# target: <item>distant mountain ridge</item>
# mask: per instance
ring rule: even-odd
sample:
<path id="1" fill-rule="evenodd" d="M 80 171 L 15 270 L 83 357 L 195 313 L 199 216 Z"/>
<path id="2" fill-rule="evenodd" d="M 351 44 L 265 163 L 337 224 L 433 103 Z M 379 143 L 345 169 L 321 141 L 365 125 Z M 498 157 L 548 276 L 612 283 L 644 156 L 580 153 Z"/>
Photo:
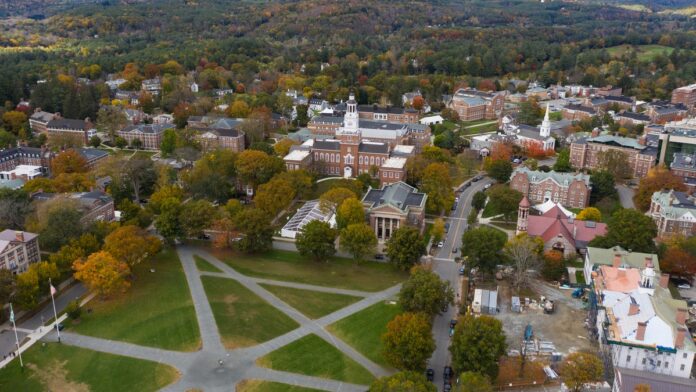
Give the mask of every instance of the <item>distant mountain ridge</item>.
<path id="1" fill-rule="evenodd" d="M 31 17 L 37 19 L 68 9 L 78 6 L 92 4 L 102 4 L 106 6 L 127 3 L 135 3 L 149 1 L 147 0 L 4 0 L 0 2 L 0 17 L 20 16 Z"/>

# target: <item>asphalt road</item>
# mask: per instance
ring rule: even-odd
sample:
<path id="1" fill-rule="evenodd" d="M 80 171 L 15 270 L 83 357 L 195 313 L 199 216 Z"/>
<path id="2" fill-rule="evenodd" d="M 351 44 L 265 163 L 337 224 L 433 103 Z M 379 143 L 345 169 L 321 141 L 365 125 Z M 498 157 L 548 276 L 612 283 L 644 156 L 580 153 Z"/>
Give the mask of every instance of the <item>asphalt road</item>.
<path id="1" fill-rule="evenodd" d="M 52 319 L 54 315 L 50 300 L 42 309 L 29 319 L 17 324 L 17 333 L 20 343 L 25 336 L 28 335 L 28 331 L 33 331 L 42 326 L 47 321 Z M 82 283 L 78 283 L 61 293 L 55 298 L 56 310 L 59 313 L 64 310 L 68 303 L 83 296 L 88 291 Z M 0 355 L 6 355 L 15 350 L 15 337 L 10 323 L 8 321 L 0 327 Z M 89 308 L 89 304 L 85 307 Z"/>
<path id="2" fill-rule="evenodd" d="M 454 254 L 453 249 L 461 248 L 462 236 L 468 226 L 467 218 L 471 210 L 471 200 L 476 192 L 482 190 L 485 185 L 493 182 L 486 178 L 478 182 L 473 183 L 459 195 L 459 201 L 457 209 L 453 211 L 448 220 L 450 227 L 442 248 L 438 251 L 433 264 L 433 270 L 444 280 L 448 280 L 456 292 L 458 292 L 458 266 L 453 259 L 461 254 L 460 249 Z M 456 318 L 458 311 L 455 306 L 450 306 L 446 312 L 436 316 L 433 325 L 433 334 L 436 344 L 436 349 L 431 358 L 428 366 L 434 370 L 434 383 L 441 391 L 444 383 L 443 375 L 444 367 L 450 363 L 450 355 L 448 349 L 450 344 L 449 329 L 450 320 Z"/>

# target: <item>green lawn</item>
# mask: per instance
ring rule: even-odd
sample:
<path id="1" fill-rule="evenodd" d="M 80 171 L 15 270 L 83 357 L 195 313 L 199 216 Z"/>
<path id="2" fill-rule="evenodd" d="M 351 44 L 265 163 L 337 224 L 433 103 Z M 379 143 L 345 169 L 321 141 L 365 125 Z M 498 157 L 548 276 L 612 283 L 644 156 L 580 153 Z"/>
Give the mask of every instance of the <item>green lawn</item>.
<path id="1" fill-rule="evenodd" d="M 317 198 L 327 191 L 335 187 L 345 187 L 352 190 L 356 188 L 355 180 L 346 179 L 342 178 L 337 178 L 319 182 L 315 184 L 316 188 L 312 194 L 311 200 Z M 361 195 L 358 195 L 359 198 Z"/>
<path id="2" fill-rule="evenodd" d="M 583 271 L 581 270 L 576 270 L 575 274 L 576 278 L 576 283 L 579 284 L 583 285 L 586 284 Z"/>
<path id="3" fill-rule="evenodd" d="M 398 305 L 381 302 L 341 320 L 329 326 L 328 330 L 374 362 L 384 366 L 388 366 L 382 355 L 381 335 L 385 333 L 387 323 L 400 313 L 402 309 Z"/>
<path id="4" fill-rule="evenodd" d="M 362 298 L 339 294 L 313 291 L 263 284 L 262 286 L 279 298 L 311 319 L 316 319 L 336 311 L 360 300 Z"/>
<path id="5" fill-rule="evenodd" d="M 204 259 L 197 255 L 194 255 L 196 266 L 199 271 L 214 272 L 219 273 L 217 272 L 222 272 L 222 271 Z"/>
<path id="6" fill-rule="evenodd" d="M 314 392 L 319 390 L 297 386 L 281 383 L 257 380 L 244 380 L 237 385 L 235 392 Z"/>
<path id="7" fill-rule="evenodd" d="M 132 391 L 156 391 L 175 381 L 179 376 L 177 370 L 169 366 L 139 359 L 108 354 L 56 343 L 47 343 L 44 348 L 38 343 L 23 354 L 25 369 L 23 373 L 20 367 L 19 360 L 15 359 L 11 364 L 0 370 L 0 391 L 20 391 L 24 392 L 59 391 L 86 392 L 91 390 L 103 392 Z"/>
<path id="8" fill-rule="evenodd" d="M 408 276 L 407 272 L 399 271 L 387 263 L 367 262 L 356 264 L 353 260 L 334 257 L 327 262 L 317 262 L 302 256 L 296 252 L 273 250 L 263 254 L 256 254 L 250 255 L 217 249 L 210 249 L 216 256 L 241 273 L 249 276 L 339 288 L 361 290 L 374 292 L 382 290 L 404 281 Z"/>
<path id="9" fill-rule="evenodd" d="M 229 349 L 252 346 L 269 340 L 292 330 L 299 326 L 296 322 L 259 297 L 235 280 L 206 276 L 201 276 L 202 281 L 224 344 Z"/>
<path id="10" fill-rule="evenodd" d="M 635 50 L 639 61 L 649 61 L 659 54 L 670 55 L 674 48 L 666 46 L 652 44 L 650 45 L 622 45 L 611 47 L 606 49 L 610 56 L 615 57 L 620 57 L 632 50 Z"/>
<path id="11" fill-rule="evenodd" d="M 78 324 L 73 323 L 67 327 L 77 333 L 108 339 L 124 341 L 140 345 L 180 351 L 196 351 L 200 346 L 200 335 L 196 317 L 187 282 L 179 260 L 174 250 L 166 249 L 150 261 L 143 262 L 133 268 L 134 280 L 130 289 L 127 293 L 106 301 L 95 299 L 86 305 L 87 309 L 93 309 L 92 313 L 82 312 L 82 321 Z M 155 272 L 150 272 L 151 267 Z"/>
<path id="12" fill-rule="evenodd" d="M 310 334 L 257 360 L 258 365 L 272 369 L 337 380 L 359 384 L 369 385 L 374 379 L 373 375 L 356 362 L 316 335 Z"/>

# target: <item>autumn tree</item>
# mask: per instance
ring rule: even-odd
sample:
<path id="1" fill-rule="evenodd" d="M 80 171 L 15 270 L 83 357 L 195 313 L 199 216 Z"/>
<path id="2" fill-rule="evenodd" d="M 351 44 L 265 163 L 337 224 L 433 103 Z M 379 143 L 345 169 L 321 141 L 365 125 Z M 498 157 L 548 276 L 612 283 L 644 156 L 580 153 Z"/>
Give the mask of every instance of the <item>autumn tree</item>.
<path id="1" fill-rule="evenodd" d="M 127 225 L 119 228 L 105 237 L 103 249 L 111 254 L 115 258 L 131 267 L 158 253 L 161 247 L 161 242 L 157 237 L 150 235 L 143 229 L 137 226 L 131 225 Z"/>
<path id="2" fill-rule="evenodd" d="M 455 387 L 453 392 L 493 392 L 494 390 L 489 378 L 481 373 L 468 371 L 469 372 L 463 372 L 459 377 L 459 381 Z"/>
<path id="3" fill-rule="evenodd" d="M 353 198 L 357 200 L 357 194 L 353 190 L 343 187 L 335 187 L 328 190 L 319 197 L 322 209 L 329 209 L 334 210 L 341 206 L 345 200 Z"/>
<path id="4" fill-rule="evenodd" d="M 462 254 L 468 257 L 472 265 L 486 272 L 493 272 L 500 259 L 500 254 L 507 240 L 507 235 L 503 232 L 493 228 L 483 226 L 476 228 L 467 230 L 463 235 L 462 240 Z"/>
<path id="5" fill-rule="evenodd" d="M 289 181 L 275 177 L 268 182 L 259 186 L 254 199 L 255 206 L 271 216 L 275 216 L 280 212 L 291 204 L 296 195 L 295 190 Z"/>
<path id="6" fill-rule="evenodd" d="M 16 135 L 19 135 L 20 131 L 24 128 L 28 118 L 26 114 L 20 111 L 12 110 L 14 111 L 8 111 L 2 114 L 2 121 L 6 124 L 10 131 Z"/>
<path id="7" fill-rule="evenodd" d="M 567 271 L 565 266 L 565 262 L 563 257 L 563 253 L 557 250 L 550 250 L 545 252 L 543 256 L 543 266 L 541 270 L 541 273 L 544 278 L 550 281 L 560 280 Z"/>
<path id="8" fill-rule="evenodd" d="M 161 202 L 159 215 L 155 218 L 154 225 L 160 235 L 164 238 L 167 243 L 172 244 L 176 239 L 184 234 L 180 219 L 181 213 L 181 201 L 175 198 L 171 197 Z"/>
<path id="9" fill-rule="evenodd" d="M 336 252 L 335 243 L 337 233 L 335 229 L 331 228 L 329 224 L 325 222 L 317 220 L 313 220 L 304 226 L 296 238 L 296 246 L 300 254 L 304 256 L 310 256 L 316 261 L 324 261 Z"/>
<path id="10" fill-rule="evenodd" d="M 657 235 L 657 230 L 654 222 L 652 218 L 634 209 L 622 209 L 616 211 L 609 220 L 607 224 L 607 235 L 595 237 L 589 244 L 594 247 L 609 248 L 618 245 L 625 249 L 630 249 L 635 252 L 654 253 L 655 249 L 655 244 L 653 240 Z"/>
<path id="11" fill-rule="evenodd" d="M 288 138 L 285 138 L 280 140 L 273 145 L 274 153 L 280 157 L 283 157 L 287 155 L 290 151 L 290 149 L 292 146 L 297 144 L 297 142 L 292 139 Z"/>
<path id="12" fill-rule="evenodd" d="M 511 262 L 514 269 L 512 280 L 513 285 L 517 290 L 528 285 L 530 277 L 529 270 L 536 270 L 540 264 L 540 257 L 544 247 L 544 243 L 542 239 L 538 237 L 531 237 L 523 233 L 508 241 L 504 247 L 503 252 Z"/>
<path id="13" fill-rule="evenodd" d="M 644 212 L 648 210 L 650 206 L 652 197 L 655 192 L 665 189 L 670 189 L 678 191 L 686 191 L 686 186 L 682 178 L 675 175 L 664 166 L 660 165 L 650 169 L 646 177 L 641 179 L 637 190 L 633 198 L 635 204 L 637 209 Z"/>
<path id="14" fill-rule="evenodd" d="M 377 379 L 371 384 L 368 392 L 436 392 L 437 388 L 420 372 L 406 371 L 402 371 L 389 376 L 385 376 Z"/>
<path id="15" fill-rule="evenodd" d="M 602 218 L 601 211 L 594 207 L 587 207 L 581 211 L 577 214 L 576 219 L 580 220 L 587 221 L 601 222 Z"/>
<path id="16" fill-rule="evenodd" d="M 236 118 L 246 118 L 250 113 L 250 109 L 247 103 L 241 100 L 236 100 L 230 105 L 226 111 L 226 113 L 229 117 Z"/>
<path id="17" fill-rule="evenodd" d="M 53 251 L 57 250 L 62 246 L 68 243 L 71 239 L 79 237 L 83 233 L 84 229 L 81 219 L 83 218 L 78 203 L 74 200 L 61 197 L 54 197 L 53 199 L 43 202 L 38 206 L 34 215 L 29 217 L 27 223 L 27 228 L 31 231 L 40 233 L 39 240 L 42 249 Z"/>
<path id="18" fill-rule="evenodd" d="M 403 284 L 399 294 L 399 302 L 404 310 L 410 312 L 419 312 L 427 314 L 432 317 L 439 313 L 445 304 L 451 304 L 454 298 L 454 292 L 448 281 L 443 281 L 438 275 L 431 271 L 423 268 L 414 267 L 411 272 L 409 279 Z"/>
<path id="19" fill-rule="evenodd" d="M 446 211 L 449 211 L 454 202 L 454 192 L 452 188 L 452 181 L 449 173 L 449 169 L 445 164 L 439 163 L 431 163 L 423 171 L 420 190 L 428 195 L 426 206 L 427 211 L 437 214 L 441 214 Z"/>
<path id="20" fill-rule="evenodd" d="M 51 162 L 51 171 L 53 176 L 57 176 L 64 173 L 84 173 L 88 171 L 87 161 L 76 149 L 69 149 L 58 154 Z"/>
<path id="21" fill-rule="evenodd" d="M 363 259 L 367 256 L 374 253 L 377 245 L 377 239 L 374 231 L 371 227 L 364 223 L 360 223 L 358 224 L 352 224 L 341 230 L 340 235 L 340 249 L 349 253 L 353 256 L 354 260 L 358 261 Z"/>
<path id="22" fill-rule="evenodd" d="M 427 362 L 435 348 L 435 342 L 432 335 L 430 319 L 427 315 L 420 313 L 404 313 L 397 316 L 387 324 L 387 330 L 381 337 L 384 359 L 392 366 L 400 370 L 423 371 Z"/>
<path id="23" fill-rule="evenodd" d="M 16 290 L 14 296 L 14 301 L 21 309 L 30 310 L 37 306 L 39 295 L 39 278 L 36 270 L 28 270 L 16 276 Z"/>
<path id="24" fill-rule="evenodd" d="M 508 160 L 492 160 L 492 159 L 486 162 L 486 170 L 488 175 L 500 183 L 504 183 L 508 182 L 512 173 L 513 169 L 511 162 Z"/>
<path id="25" fill-rule="evenodd" d="M 252 186 L 255 190 L 261 184 L 268 182 L 274 175 L 283 171 L 284 167 L 282 159 L 265 153 L 257 150 L 246 150 L 238 155 L 236 165 L 238 177 L 244 184 Z"/>
<path id="26" fill-rule="evenodd" d="M 493 317 L 484 315 L 477 317 L 468 315 L 459 317 L 449 350 L 452 356 L 452 365 L 456 373 L 469 371 L 483 374 L 492 379 L 497 378 L 499 358 L 506 353 L 506 340 L 501 321 Z"/>
<path id="27" fill-rule="evenodd" d="M 502 214 L 506 221 L 513 219 L 519 208 L 519 204 L 523 197 L 522 193 L 516 190 L 512 189 L 508 186 L 504 184 L 496 184 L 489 188 L 486 192 L 489 198 L 488 204 L 492 210 Z"/>
<path id="28" fill-rule="evenodd" d="M 585 352 L 576 352 L 568 355 L 562 364 L 559 372 L 570 391 L 579 392 L 583 390 L 585 384 L 602 380 L 604 373 L 604 367 L 600 358 L 593 354 Z"/>
<path id="29" fill-rule="evenodd" d="M 182 230 L 187 237 L 196 237 L 202 234 L 211 224 L 214 220 L 217 214 L 216 208 L 207 200 L 192 200 L 182 205 L 179 217 L 179 221 Z"/>
<path id="30" fill-rule="evenodd" d="M 336 219 L 337 227 L 340 229 L 344 228 L 351 224 L 365 223 L 365 212 L 362 203 L 356 198 L 348 198 L 340 204 L 336 212 Z"/>
<path id="31" fill-rule="evenodd" d="M 128 120 L 124 112 L 119 108 L 112 106 L 104 106 L 97 112 L 96 123 L 96 127 L 98 131 L 109 135 L 111 141 L 115 141 L 116 133 L 128 125 Z"/>
<path id="32" fill-rule="evenodd" d="M 238 229 L 243 235 L 241 240 L 236 243 L 239 249 L 246 252 L 262 252 L 271 248 L 274 229 L 271 225 L 271 221 L 267 214 L 258 208 L 248 208 L 238 213 L 235 219 Z"/>
<path id="33" fill-rule="evenodd" d="M 445 238 L 445 221 L 441 218 L 436 218 L 434 221 L 430 231 L 430 233 L 433 243 L 437 243 Z"/>
<path id="34" fill-rule="evenodd" d="M 676 246 L 672 246 L 666 249 L 664 256 L 660 259 L 660 267 L 663 272 L 666 272 L 676 276 L 690 277 L 696 275 L 696 256 L 681 247 Z"/>
<path id="35" fill-rule="evenodd" d="M 424 98 L 422 96 L 418 95 L 419 96 L 415 96 L 412 101 L 412 105 L 414 109 L 420 112 L 423 109 L 425 102 Z"/>
<path id="36" fill-rule="evenodd" d="M 118 260 L 109 253 L 104 251 L 91 254 L 85 261 L 80 260 L 76 261 L 73 266 L 75 273 L 75 278 L 83 283 L 92 291 L 98 294 L 102 297 L 107 297 L 118 292 L 124 292 L 130 287 L 130 283 L 125 277 L 130 274 L 130 269 L 126 263 Z"/>
<path id="37" fill-rule="evenodd" d="M 389 261 L 402 270 L 407 270 L 419 261 L 421 256 L 426 253 L 426 244 L 418 229 L 414 227 L 404 225 L 394 230 L 386 243 L 385 253 L 388 255 Z"/>

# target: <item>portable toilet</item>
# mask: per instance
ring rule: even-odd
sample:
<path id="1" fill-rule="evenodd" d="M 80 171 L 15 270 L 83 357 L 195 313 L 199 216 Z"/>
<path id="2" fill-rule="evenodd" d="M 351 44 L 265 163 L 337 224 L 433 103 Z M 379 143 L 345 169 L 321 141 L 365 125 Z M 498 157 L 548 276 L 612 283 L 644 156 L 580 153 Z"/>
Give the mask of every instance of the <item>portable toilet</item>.
<path id="1" fill-rule="evenodd" d="M 484 314 L 485 314 L 489 313 L 488 309 L 489 305 L 489 291 L 484 289 L 482 290 L 481 299 L 481 304 L 479 313 Z"/>
<path id="2" fill-rule="evenodd" d="M 498 310 L 497 307 L 497 291 L 491 291 L 493 290 L 489 291 L 488 311 L 487 313 L 492 315 L 496 314 Z"/>
<path id="3" fill-rule="evenodd" d="M 513 296 L 511 300 L 511 310 L 514 312 L 521 312 L 521 307 L 520 298 L 516 296 Z"/>
<path id="4" fill-rule="evenodd" d="M 475 313 L 481 313 L 482 289 L 476 289 L 474 293 L 474 298 L 472 304 L 472 311 Z"/>

